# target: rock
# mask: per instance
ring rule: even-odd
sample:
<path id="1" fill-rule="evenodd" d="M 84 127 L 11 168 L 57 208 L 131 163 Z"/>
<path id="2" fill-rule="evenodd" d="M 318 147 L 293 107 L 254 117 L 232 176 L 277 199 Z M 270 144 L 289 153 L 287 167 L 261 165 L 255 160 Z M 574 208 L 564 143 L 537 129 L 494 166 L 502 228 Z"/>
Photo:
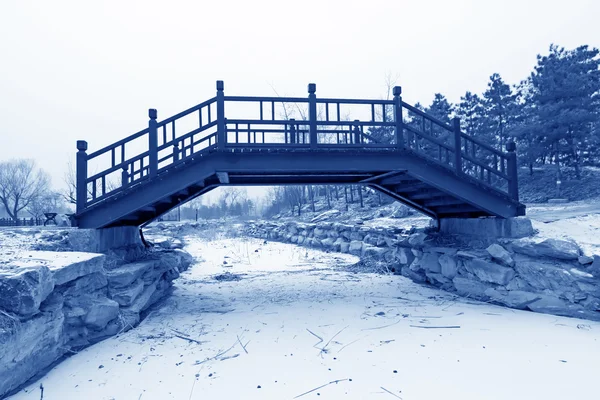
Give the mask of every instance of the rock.
<path id="1" fill-rule="evenodd" d="M 456 276 L 452 281 L 459 295 L 481 300 L 488 300 L 489 296 L 485 293 L 487 289 L 491 288 L 492 286 L 486 283 Z"/>
<path id="2" fill-rule="evenodd" d="M 78 295 L 82 293 L 91 293 L 103 288 L 108 285 L 108 281 L 105 273 L 97 272 L 79 278 L 71 282 L 66 286 L 66 290 L 63 292 L 64 296 L 71 296 Z"/>
<path id="3" fill-rule="evenodd" d="M 418 247 L 422 247 L 427 239 L 427 235 L 425 233 L 419 232 L 409 236 L 408 241 L 408 242 L 411 246 Z"/>
<path id="4" fill-rule="evenodd" d="M 419 271 L 413 271 L 411 268 L 407 266 L 403 266 L 401 269 L 401 275 L 410 279 L 413 281 L 420 283 L 425 283 L 427 280 L 425 274 Z"/>
<path id="5" fill-rule="evenodd" d="M 369 245 L 363 245 L 362 250 L 362 256 L 368 258 L 377 259 L 375 260 L 380 260 L 384 259 L 385 252 L 386 253 L 390 251 L 386 248 L 382 248 Z"/>
<path id="6" fill-rule="evenodd" d="M 498 264 L 477 259 L 465 261 L 465 269 L 476 276 L 482 281 L 504 285 L 508 284 L 515 276 L 515 272 L 513 269 L 501 266 Z"/>
<path id="7" fill-rule="evenodd" d="M 350 254 L 359 255 L 361 255 L 362 251 L 363 244 L 362 241 L 356 240 L 354 240 L 350 242 L 349 251 Z"/>
<path id="8" fill-rule="evenodd" d="M 503 264 L 510 267 L 514 266 L 514 261 L 509 252 L 505 248 L 498 244 L 491 244 L 486 250 L 494 259 L 499 261 Z"/>
<path id="9" fill-rule="evenodd" d="M 37 312 L 41 304 L 50 294 L 54 290 L 55 282 L 49 268 L 45 266 L 19 269 L 15 272 L 13 269 L 6 272 L 0 272 L 0 308 L 4 310 L 22 315 L 30 315 Z"/>
<path id="10" fill-rule="evenodd" d="M 150 300 L 154 292 L 156 291 L 158 282 L 154 282 L 144 288 L 143 292 L 138 296 L 131 306 L 122 308 L 123 311 L 127 313 L 135 313 L 139 314 L 140 312 L 144 310 L 151 305 Z"/>
<path id="11" fill-rule="evenodd" d="M 99 297 L 92 300 L 90 309 L 89 310 L 83 319 L 84 324 L 92 329 L 101 330 L 113 319 L 119 314 L 119 304 L 115 301 L 109 299 L 107 298 Z"/>
<path id="12" fill-rule="evenodd" d="M 403 265 L 409 265 L 414 261 L 415 257 L 415 256 L 410 249 L 406 248 L 398 248 L 396 255 L 396 258 L 399 263 Z"/>
<path id="13" fill-rule="evenodd" d="M 457 261 L 452 255 L 442 254 L 439 258 L 439 263 L 441 267 L 441 272 L 443 276 L 447 278 L 452 279 L 457 275 L 458 266 L 457 265 Z"/>
<path id="14" fill-rule="evenodd" d="M 314 233 L 314 237 L 318 239 L 326 238 L 327 236 L 327 234 L 325 230 L 320 228 L 315 228 Z"/>
<path id="15" fill-rule="evenodd" d="M 515 260 L 515 269 L 521 278 L 537 291 L 545 291 L 550 290 L 556 293 L 557 297 L 567 292 L 580 291 L 575 283 L 576 279 L 569 271 L 561 267 L 558 262 L 545 259 L 534 259 L 520 255 L 516 255 Z"/>
<path id="16" fill-rule="evenodd" d="M 452 281 L 446 277 L 439 273 L 427 272 L 425 274 L 428 279 L 432 284 L 437 284 L 435 285 L 442 286 L 446 291 L 447 289 L 445 288 L 451 288 L 452 286 Z"/>
<path id="17" fill-rule="evenodd" d="M 1 350 L 0 363 L 0 398 L 4 398 L 7 393 L 16 388 L 58 360 L 66 351 L 63 341 L 64 317 L 62 312 L 42 312 L 24 321 L 16 320 L 0 312 L 0 346 Z"/>
<path id="18" fill-rule="evenodd" d="M 113 288 L 118 288 L 127 286 L 149 271 L 152 271 L 159 262 L 156 260 L 148 260 L 126 264 L 107 272 L 108 285 Z"/>
<path id="19" fill-rule="evenodd" d="M 504 294 L 493 288 L 487 288 L 484 294 L 490 297 L 490 299 L 507 306 L 513 308 L 522 309 L 526 309 L 528 305 L 533 303 L 541 298 L 538 294 L 533 293 L 524 291 L 508 291 L 508 293 Z"/>
<path id="20" fill-rule="evenodd" d="M 461 258 L 464 259 L 485 259 L 489 257 L 489 253 L 487 251 L 475 250 L 472 250 L 468 251 L 457 251 L 456 256 Z"/>
<path id="21" fill-rule="evenodd" d="M 600 276 L 600 256 L 596 255 L 595 254 L 593 258 L 593 262 L 589 267 L 591 272 L 597 276 Z"/>
<path id="22" fill-rule="evenodd" d="M 120 288 L 116 289 L 111 288 L 109 291 L 109 295 L 111 299 L 115 301 L 121 306 L 127 306 L 131 305 L 136 298 L 141 294 L 144 288 L 144 282 L 142 279 L 138 279 L 138 281 L 124 288 Z"/>
<path id="23" fill-rule="evenodd" d="M 555 239 L 547 239 L 539 243 L 526 239 L 512 241 L 511 246 L 514 252 L 527 255 L 534 257 L 547 257 L 565 260 L 578 260 L 581 251 L 579 247 L 575 242 L 571 241 Z"/>
<path id="24" fill-rule="evenodd" d="M 441 266 L 439 262 L 439 255 L 435 253 L 430 253 L 428 252 L 423 254 L 422 258 L 419 261 L 419 265 L 424 269 L 429 272 L 434 273 L 441 273 Z"/>
<path id="25" fill-rule="evenodd" d="M 349 253 L 350 243 L 346 242 L 344 242 L 340 244 L 340 252 L 345 253 Z"/>
<path id="26" fill-rule="evenodd" d="M 314 223 L 322 221 L 339 216 L 342 213 L 338 210 L 334 209 L 327 211 L 315 217 L 310 221 Z"/>
<path id="27" fill-rule="evenodd" d="M 330 237 L 328 237 L 320 241 L 324 247 L 328 249 L 332 247 L 334 242 L 334 239 Z"/>
<path id="28" fill-rule="evenodd" d="M 553 296 L 542 294 L 540 294 L 538 300 L 528 305 L 528 307 L 531 311 L 545 313 L 549 313 L 553 314 L 557 313 L 564 314 L 568 307 L 565 301 Z"/>
<path id="29" fill-rule="evenodd" d="M 593 258 L 588 256 L 582 255 L 583 256 L 579 256 L 578 259 L 579 263 L 583 265 L 587 265 L 592 264 L 594 260 Z"/>
<path id="30" fill-rule="evenodd" d="M 522 278 L 518 276 L 517 276 L 513 279 L 505 286 L 507 290 L 512 291 L 527 291 L 534 292 L 535 290 L 533 287 Z"/>

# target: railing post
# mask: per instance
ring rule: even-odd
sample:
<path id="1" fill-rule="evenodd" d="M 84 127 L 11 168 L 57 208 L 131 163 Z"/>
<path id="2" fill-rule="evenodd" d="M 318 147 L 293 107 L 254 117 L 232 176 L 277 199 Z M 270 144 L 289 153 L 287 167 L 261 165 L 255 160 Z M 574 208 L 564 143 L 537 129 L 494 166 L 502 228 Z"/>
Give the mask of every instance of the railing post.
<path id="1" fill-rule="evenodd" d="M 454 136 L 455 161 L 455 169 L 457 174 L 462 174 L 462 142 L 461 133 L 460 120 L 458 117 L 454 117 L 452 121 Z"/>
<path id="2" fill-rule="evenodd" d="M 360 124 L 359 126 L 360 121 L 358 120 L 354 120 L 354 144 L 361 144 L 362 142 L 361 132 L 360 129 Z"/>
<path id="3" fill-rule="evenodd" d="M 516 143 L 511 140 L 506 144 L 506 150 L 508 151 L 507 166 L 507 173 L 509 177 L 508 186 L 509 195 L 514 201 L 519 201 L 518 180 L 517 158 L 516 149 Z"/>
<path id="4" fill-rule="evenodd" d="M 296 133 L 295 120 L 296 119 L 292 118 L 290 120 L 290 131 L 289 129 L 290 135 L 290 144 L 295 144 L 296 142 Z M 298 142 L 299 144 L 299 139 Z"/>
<path id="5" fill-rule="evenodd" d="M 312 83 L 308 83 L 308 89 L 309 97 L 308 95 L 309 109 L 309 130 L 310 148 L 314 150 L 317 146 L 317 115 L 316 90 L 316 84 Z"/>
<path id="6" fill-rule="evenodd" d="M 216 83 L 217 94 L 216 95 L 217 119 L 217 147 L 218 151 L 225 151 L 226 141 L 226 126 L 225 122 L 224 97 L 224 82 L 219 79 Z"/>
<path id="7" fill-rule="evenodd" d="M 86 141 L 80 140 L 77 143 L 76 170 L 76 212 L 79 214 L 85 210 L 87 201 L 87 185 L 86 181 L 88 176 L 87 167 L 87 152 L 88 145 Z"/>
<path id="8" fill-rule="evenodd" d="M 149 109 L 148 116 L 149 114 L 149 129 L 148 133 L 149 137 L 149 160 L 148 169 L 150 180 L 157 175 L 158 165 L 158 145 L 157 118 L 157 109 Z"/>
<path id="9" fill-rule="evenodd" d="M 404 128 L 403 123 L 402 102 L 402 98 L 401 96 L 402 90 L 400 86 L 396 86 L 393 88 L 394 102 L 394 109 L 395 125 L 396 147 L 400 150 L 404 148 L 404 134 L 403 136 Z"/>
<path id="10" fill-rule="evenodd" d="M 173 163 L 179 161 L 179 155 L 180 151 L 179 147 L 179 143 L 177 140 L 173 146 Z"/>
<path id="11" fill-rule="evenodd" d="M 126 187 L 130 184 L 129 183 L 128 164 L 126 164 L 122 167 L 121 178 L 121 184 L 123 189 L 128 188 Z"/>

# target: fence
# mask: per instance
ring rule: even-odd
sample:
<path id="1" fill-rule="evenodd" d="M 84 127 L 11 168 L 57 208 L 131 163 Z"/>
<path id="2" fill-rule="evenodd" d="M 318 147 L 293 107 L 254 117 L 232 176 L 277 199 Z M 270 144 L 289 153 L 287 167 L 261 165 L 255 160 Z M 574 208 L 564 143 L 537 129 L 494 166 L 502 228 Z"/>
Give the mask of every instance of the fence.
<path id="1" fill-rule="evenodd" d="M 15 220 L 11 218 L 0 218 L 0 227 L 15 226 L 39 226 L 44 225 L 45 218 L 19 218 Z"/>

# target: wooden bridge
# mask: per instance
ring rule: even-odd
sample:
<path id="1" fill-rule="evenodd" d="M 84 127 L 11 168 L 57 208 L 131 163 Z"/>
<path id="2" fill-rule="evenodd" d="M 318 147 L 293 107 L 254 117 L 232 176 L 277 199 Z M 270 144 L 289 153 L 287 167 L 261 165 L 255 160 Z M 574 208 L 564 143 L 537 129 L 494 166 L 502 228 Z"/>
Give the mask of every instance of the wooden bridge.
<path id="1" fill-rule="evenodd" d="M 128 225 L 143 226 L 176 207 L 219 186 L 230 185 L 344 184 L 365 185 L 388 195 L 400 202 L 434 218 L 495 216 L 504 218 L 525 215 L 525 206 L 519 203 L 515 144 L 510 141 L 504 153 L 461 131 L 458 118 L 448 124 L 402 101 L 400 87 L 394 87 L 392 100 L 376 100 L 317 98 L 315 84 L 308 84 L 308 98 L 225 96 L 223 81 L 217 81 L 217 96 L 171 117 L 158 122 L 156 109 L 150 109 L 148 127 L 115 143 L 88 154 L 86 141 L 77 141 L 77 225 L 82 228 L 99 228 Z"/>

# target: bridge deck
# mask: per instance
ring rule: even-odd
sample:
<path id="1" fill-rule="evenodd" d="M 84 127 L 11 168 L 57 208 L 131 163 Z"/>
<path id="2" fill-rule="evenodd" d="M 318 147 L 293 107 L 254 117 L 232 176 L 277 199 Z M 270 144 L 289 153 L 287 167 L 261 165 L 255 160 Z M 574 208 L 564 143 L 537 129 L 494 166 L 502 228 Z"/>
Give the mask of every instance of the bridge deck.
<path id="1" fill-rule="evenodd" d="M 171 209 L 220 185 L 324 184 L 362 184 L 384 192 L 399 201 L 435 218 L 493 216 L 510 217 L 524 214 L 525 208 L 518 200 L 515 145 L 511 143 L 506 154 L 462 132 L 457 118 L 449 125 L 402 101 L 400 88 L 394 88 L 394 100 L 318 99 L 311 83 L 308 98 L 288 98 L 224 96 L 223 85 L 218 81 L 216 97 L 160 122 L 156 121 L 156 110 L 150 110 L 148 128 L 88 155 L 86 142 L 78 141 L 77 168 L 77 219 L 79 227 L 94 228 L 122 225 L 142 225 L 150 222 Z M 363 119 L 350 120 L 343 118 L 349 108 Z M 289 118 L 292 111 L 307 118 L 303 120 Z M 93 166 L 101 171 L 92 175 L 87 172 Z"/>

